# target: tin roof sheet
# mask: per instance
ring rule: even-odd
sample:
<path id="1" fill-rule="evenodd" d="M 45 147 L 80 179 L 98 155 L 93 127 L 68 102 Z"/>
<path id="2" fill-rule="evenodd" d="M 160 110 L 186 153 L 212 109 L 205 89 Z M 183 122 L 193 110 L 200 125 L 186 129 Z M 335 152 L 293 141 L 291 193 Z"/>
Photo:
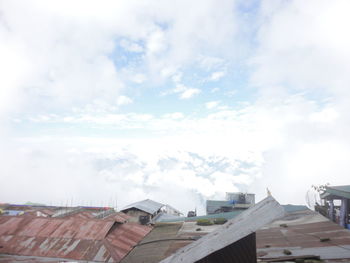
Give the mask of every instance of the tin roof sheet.
<path id="1" fill-rule="evenodd" d="M 137 223 L 126 223 L 121 225 L 120 225 L 112 232 L 107 236 L 106 240 L 109 246 L 113 247 L 112 251 L 113 253 L 113 258 L 118 262 L 128 254 L 134 247 L 137 244 L 153 229 L 148 226 L 144 226 Z"/>
<path id="2" fill-rule="evenodd" d="M 103 220 L 114 220 L 121 223 L 126 222 L 132 217 L 122 212 L 117 212 L 115 213 L 111 214 L 103 218 Z"/>
<path id="3" fill-rule="evenodd" d="M 312 211 L 303 206 L 285 205 L 283 207 L 287 214 L 282 218 L 262 228 L 256 232 L 257 240 L 257 248 L 258 252 L 268 252 L 263 258 L 277 258 L 284 256 L 283 249 L 287 248 L 291 250 L 295 256 L 298 255 L 317 254 L 325 258 L 337 258 L 327 262 L 341 262 L 338 260 L 344 260 L 346 253 L 350 253 L 346 244 L 347 237 L 350 232 L 341 228 L 319 214 Z M 187 222 L 183 223 L 157 223 L 151 233 L 146 236 L 121 262 L 124 263 L 139 263 L 141 258 L 143 263 L 153 263 L 158 262 L 174 253 L 179 249 L 193 242 L 195 237 L 204 235 L 215 230 L 219 226 L 199 226 L 192 222 Z M 320 242 L 319 238 L 312 237 L 315 233 L 323 237 L 330 237 L 335 242 L 332 244 Z M 292 234 L 293 230 L 302 232 L 306 237 L 299 233 Z M 287 228 L 280 227 L 281 224 L 287 224 Z M 199 227 L 201 231 L 196 231 Z M 291 230 L 286 234 L 286 230 Z M 344 241 L 346 245 L 341 245 Z"/>
<path id="4" fill-rule="evenodd" d="M 36 256 L 41 257 L 64 258 L 78 260 L 99 261 L 106 262 L 110 261 L 114 262 L 118 262 L 153 228 L 130 223 L 120 224 L 110 220 L 83 219 L 74 217 L 60 219 L 54 218 L 0 217 L 0 254 L 9 254 L 25 256 Z"/>
<path id="5" fill-rule="evenodd" d="M 161 261 L 162 263 L 193 262 L 204 260 L 212 254 L 217 252 L 222 249 L 244 240 L 258 229 L 276 219 L 284 216 L 285 212 L 284 210 L 273 197 L 269 196 L 250 208 L 246 210 L 236 217 L 221 225 L 215 230 L 183 248 L 180 249 L 175 253 L 169 257 Z M 240 258 L 244 252 L 242 251 L 235 256 L 229 253 L 230 250 L 225 251 L 229 254 L 231 259 Z"/>
<path id="6" fill-rule="evenodd" d="M 122 211 L 124 211 L 132 208 L 136 208 L 138 209 L 146 212 L 152 214 L 156 213 L 158 210 L 164 206 L 164 204 L 159 203 L 149 199 L 148 199 L 134 203 L 131 204 L 123 208 Z"/>
<path id="7" fill-rule="evenodd" d="M 80 211 L 82 212 L 75 213 L 67 216 L 67 218 L 72 218 L 89 219 L 93 219 L 95 216 L 93 211 Z"/>
<path id="8" fill-rule="evenodd" d="M 257 242 L 258 256 L 260 252 L 260 258 L 277 258 L 285 255 L 282 250 L 287 249 L 291 251 L 293 255 L 314 255 L 319 256 L 323 259 L 346 259 L 350 258 L 350 231 L 349 231 L 330 221 L 313 211 L 309 211 L 303 212 L 298 212 L 290 213 L 284 217 L 284 220 L 279 220 L 277 225 L 272 223 L 269 227 L 257 231 Z M 329 238 L 328 241 L 322 242 L 323 238 Z"/>
<path id="9" fill-rule="evenodd" d="M 125 263 L 139 263 L 142 257 L 142 262 L 149 263 L 155 263 L 160 261 L 168 256 L 172 254 L 178 249 L 192 242 L 191 240 L 186 241 L 179 239 L 179 231 L 184 223 L 164 223 L 160 224 L 156 224 L 153 230 L 120 262 Z"/>

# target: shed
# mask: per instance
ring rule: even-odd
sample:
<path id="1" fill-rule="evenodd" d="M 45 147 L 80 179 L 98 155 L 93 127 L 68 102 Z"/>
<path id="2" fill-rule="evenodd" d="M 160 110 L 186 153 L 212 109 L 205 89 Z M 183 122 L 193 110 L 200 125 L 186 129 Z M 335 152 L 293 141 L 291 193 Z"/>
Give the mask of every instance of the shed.
<path id="1" fill-rule="evenodd" d="M 123 208 L 121 211 L 128 215 L 132 217 L 133 218 L 129 220 L 132 221 L 139 221 L 142 217 L 146 217 L 148 218 L 146 221 L 150 220 L 160 212 L 161 208 L 165 206 L 165 204 L 159 203 L 155 201 L 148 199 L 146 199 L 141 201 L 133 203 Z"/>

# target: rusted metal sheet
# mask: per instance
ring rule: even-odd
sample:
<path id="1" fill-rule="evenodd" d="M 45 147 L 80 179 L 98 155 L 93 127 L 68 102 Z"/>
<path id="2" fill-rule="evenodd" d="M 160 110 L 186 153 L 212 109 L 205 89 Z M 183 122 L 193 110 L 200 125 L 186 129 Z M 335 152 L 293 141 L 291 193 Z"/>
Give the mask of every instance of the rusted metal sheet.
<path id="1" fill-rule="evenodd" d="M 310 247 L 321 247 L 330 246 L 330 244 L 337 245 L 350 245 L 350 232 L 333 223 L 333 222 L 328 221 L 326 222 L 319 222 L 307 224 L 297 225 L 287 225 L 287 227 L 279 227 L 268 229 L 262 229 L 257 232 L 257 248 L 276 247 L 291 247 L 296 246 L 305 248 Z M 330 242 L 321 242 L 320 239 L 323 238 L 330 238 Z"/>
<path id="2" fill-rule="evenodd" d="M 15 217 L 0 217 L 0 254 L 8 254 L 24 256 L 31 256 L 93 261 L 106 262 L 118 262 L 153 228 L 129 223 L 123 224 L 117 223 L 116 221 L 104 220 L 73 218 L 37 218 Z"/>
<path id="3" fill-rule="evenodd" d="M 74 238 L 82 239 L 101 240 L 104 238 L 111 227 L 115 223 L 112 221 L 90 220 L 71 218 L 65 219 L 33 218 L 11 217 L 0 217 L 0 235 L 10 235 L 32 237 L 51 237 Z"/>
<path id="4" fill-rule="evenodd" d="M 122 212 L 116 212 L 116 213 L 109 215 L 101 219 L 106 220 L 114 220 L 121 223 L 128 221 L 128 220 L 132 217 Z"/>
<path id="5" fill-rule="evenodd" d="M 68 216 L 66 217 L 73 218 L 88 219 L 93 219 L 95 217 L 93 212 L 91 211 L 82 211 Z"/>
<path id="6" fill-rule="evenodd" d="M 117 226 L 115 230 L 110 233 L 106 238 L 107 244 L 113 247 L 112 253 L 114 259 L 119 262 L 123 258 L 132 250 L 134 246 L 140 242 L 152 229 L 152 227 L 140 225 L 136 223 L 126 223 Z"/>

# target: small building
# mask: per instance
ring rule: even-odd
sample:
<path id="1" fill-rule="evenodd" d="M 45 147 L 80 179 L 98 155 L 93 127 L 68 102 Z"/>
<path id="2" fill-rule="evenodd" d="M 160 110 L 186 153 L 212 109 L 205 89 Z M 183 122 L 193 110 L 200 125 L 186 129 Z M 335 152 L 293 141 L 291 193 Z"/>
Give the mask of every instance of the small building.
<path id="1" fill-rule="evenodd" d="M 123 208 L 121 211 L 133 218 L 129 220 L 135 222 L 139 221 L 139 222 L 144 224 L 149 222 L 153 219 L 159 215 L 164 215 L 178 216 L 182 215 L 182 213 L 169 205 L 160 203 L 157 202 L 149 199 L 148 199 L 134 203 L 131 204 Z"/>
<path id="2" fill-rule="evenodd" d="M 320 195 L 321 199 L 324 200 L 324 206 L 318 206 L 314 208 L 324 215 L 325 215 L 332 221 L 337 223 L 342 227 L 350 229 L 350 185 L 345 185 L 341 186 L 325 186 L 325 190 Z"/>
<path id="3" fill-rule="evenodd" d="M 207 215 L 212 214 L 222 213 L 235 211 L 236 210 L 247 209 L 253 205 L 255 204 L 255 194 L 243 193 L 233 193 L 229 192 L 231 193 L 226 193 L 226 200 L 207 200 L 206 203 L 206 211 Z"/>

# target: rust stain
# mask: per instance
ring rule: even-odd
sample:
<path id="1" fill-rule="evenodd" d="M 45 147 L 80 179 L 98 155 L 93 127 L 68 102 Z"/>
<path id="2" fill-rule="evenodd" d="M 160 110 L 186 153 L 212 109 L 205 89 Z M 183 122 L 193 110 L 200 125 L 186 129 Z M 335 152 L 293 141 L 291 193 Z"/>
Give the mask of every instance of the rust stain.
<path id="1" fill-rule="evenodd" d="M 143 239 L 146 234 L 153 228 L 131 223 L 120 224 L 115 220 L 87 219 L 77 215 L 65 218 L 19 217 L 4 216 L 0 218 L 0 254 L 9 254 L 23 256 L 30 256 L 45 257 L 108 262 L 106 261 L 118 262 L 139 242 Z"/>

